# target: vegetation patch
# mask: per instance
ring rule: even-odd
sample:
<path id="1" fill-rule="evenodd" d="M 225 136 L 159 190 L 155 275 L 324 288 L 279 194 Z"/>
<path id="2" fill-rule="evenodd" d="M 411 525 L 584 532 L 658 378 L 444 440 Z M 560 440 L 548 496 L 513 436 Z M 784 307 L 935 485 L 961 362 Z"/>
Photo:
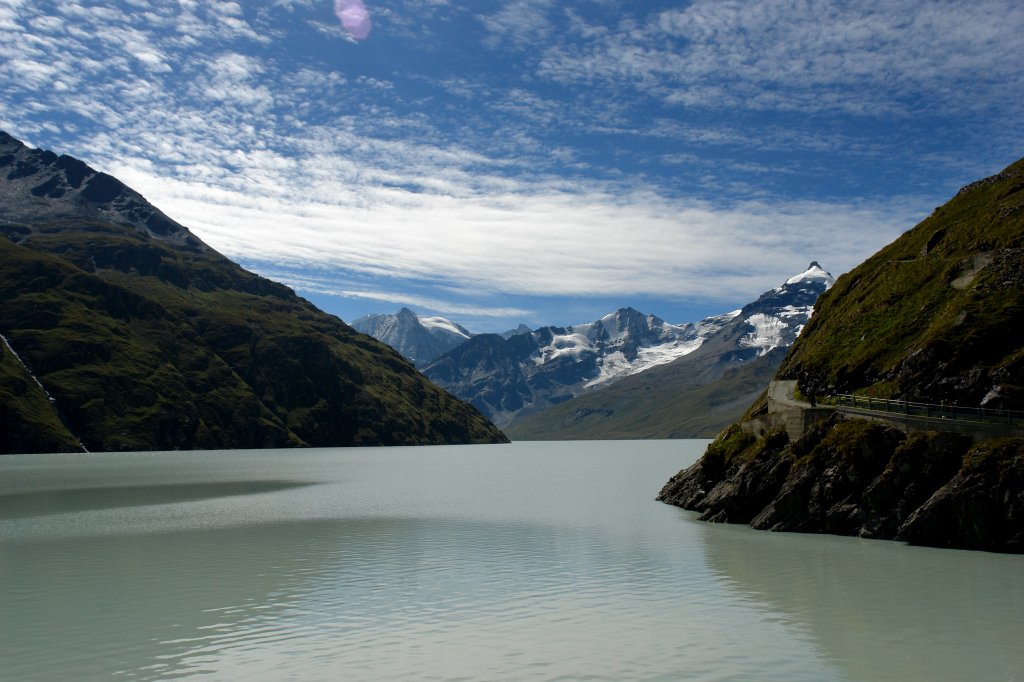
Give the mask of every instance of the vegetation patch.
<path id="1" fill-rule="evenodd" d="M 97 221 L 56 221 L 16 232 L 18 242 L 0 238 L 0 328 L 50 393 L 67 424 L 89 450 L 136 450 L 501 442 L 506 438 L 478 412 L 434 386 L 394 351 L 320 311 L 285 287 L 249 273 L 207 248 L 183 247 L 151 237 L 131 226 Z M 0 383 L 7 451 L 22 452 L 67 448 L 68 436 L 48 414 L 45 402 L 28 405 L 23 380 L 5 358 Z M 46 447 L 23 435 L 31 430 L 49 435 Z"/>

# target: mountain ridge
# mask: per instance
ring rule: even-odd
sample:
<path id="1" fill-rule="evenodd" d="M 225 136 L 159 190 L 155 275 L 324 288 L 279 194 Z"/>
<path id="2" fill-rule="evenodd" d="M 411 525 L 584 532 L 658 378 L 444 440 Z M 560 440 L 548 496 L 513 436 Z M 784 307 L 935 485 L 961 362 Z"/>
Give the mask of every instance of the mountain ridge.
<path id="1" fill-rule="evenodd" d="M 132 450 L 492 442 L 508 440 L 478 412 L 430 383 L 393 350 L 317 309 L 287 287 L 245 271 L 210 248 L 125 185 L 73 158 L 27 147 L 9 135 L 0 135 L 0 332 L 5 338 L 0 376 L 0 452 L 74 451 L 78 440 L 88 450 Z M 46 419 L 52 437 L 45 442 L 27 437 L 47 415 L 32 382 L 43 384 L 68 428 L 61 430 L 55 417 Z"/>
<path id="2" fill-rule="evenodd" d="M 696 389 L 720 377 L 731 358 L 737 361 L 765 355 L 777 347 L 791 344 L 810 314 L 815 298 L 833 284 L 834 278 L 814 261 L 804 270 L 737 311 L 727 312 L 695 323 L 673 324 L 626 306 L 590 323 L 561 327 L 549 326 L 511 336 L 482 334 L 455 348 L 424 367 L 423 372 L 432 380 L 478 408 L 498 425 L 513 430 L 518 438 L 587 438 L 599 436 L 581 426 L 580 420 L 564 418 L 570 403 L 615 387 L 622 382 L 680 362 L 730 327 L 731 348 L 717 355 L 697 354 L 712 363 L 721 363 L 724 370 L 689 388 Z M 653 437 L 651 431 L 618 428 L 629 437 Z M 694 433 L 685 430 L 680 437 L 694 437 Z M 754 369 L 757 377 L 764 373 L 761 367 Z M 553 417 L 533 416 L 546 414 L 555 409 Z"/>
<path id="3" fill-rule="evenodd" d="M 697 348 L 705 336 L 725 323 L 727 315 L 712 317 L 697 323 L 674 325 L 629 307 L 619 309 L 592 322 L 563 327 L 547 326 L 507 337 L 495 334 L 478 335 L 436 359 L 423 369 L 426 376 L 448 390 L 473 404 L 497 424 L 503 426 L 521 414 L 538 411 L 598 386 L 670 361 Z"/>

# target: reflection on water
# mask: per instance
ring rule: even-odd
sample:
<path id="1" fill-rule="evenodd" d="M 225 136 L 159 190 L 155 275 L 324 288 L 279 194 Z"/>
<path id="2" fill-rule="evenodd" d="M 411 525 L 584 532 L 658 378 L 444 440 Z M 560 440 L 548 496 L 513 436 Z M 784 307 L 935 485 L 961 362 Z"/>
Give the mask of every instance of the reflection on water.
<path id="1" fill-rule="evenodd" d="M 652 499 L 663 482 L 705 445 L 705 441 L 656 443 L 571 443 L 455 448 L 186 454 L 0 459 L 0 500 L 17 503 L 0 507 L 0 678 L 21 680 L 296 679 L 513 679 L 803 680 L 960 679 L 967 669 L 1015 680 L 1023 665 L 1011 642 L 1020 630 L 1021 558 L 909 548 L 895 543 L 766 533 L 706 524 Z M 30 516 L 44 490 L 50 511 Z"/>
<path id="2" fill-rule="evenodd" d="M 246 481 L 119 486 L 28 491 L 0 495 L 0 519 L 13 519 L 71 512 L 167 504 L 240 495 L 252 495 L 289 489 L 312 484 L 289 481 L 255 481 Z"/>
<path id="3" fill-rule="evenodd" d="M 212 673 L 223 679 L 291 679 L 299 669 L 307 679 L 550 679 L 563 678 L 631 679 L 654 674 L 658 679 L 683 679 L 694 670 L 712 680 L 723 670 L 753 672 L 754 660 L 733 660 L 736 651 L 758 649 L 750 643 L 765 639 L 764 656 L 777 656 L 777 669 L 763 679 L 829 679 L 827 667 L 801 659 L 802 670 L 791 670 L 793 656 L 774 654 L 771 643 L 786 641 L 799 651 L 808 649 L 806 638 L 791 640 L 784 628 L 767 623 L 768 635 L 756 631 L 757 616 L 736 607 L 701 575 L 700 564 L 667 562 L 636 544 L 612 542 L 594 531 L 484 522 L 384 518 L 270 524 L 220 529 L 11 543 L 6 547 L 18 564 L 42 567 L 30 575 L 13 570 L 3 593 L 21 595 L 21 602 L 0 602 L 9 620 L 4 626 L 5 667 L 15 679 L 104 679 L 114 675 L 128 679 L 159 679 Z M 713 614 L 717 608 L 732 614 L 724 621 Z M 65 644 L 50 648 L 55 633 Z M 699 578 L 683 589 L 687 576 Z"/>
<path id="4" fill-rule="evenodd" d="M 893 679 L 1024 680 L 1024 566 L 1023 557 L 906 546 L 895 542 L 840 537 L 756 532 L 744 526 L 701 526 L 700 537 L 709 565 L 734 589 L 814 633 L 823 653 L 855 679 L 872 680 Z"/>

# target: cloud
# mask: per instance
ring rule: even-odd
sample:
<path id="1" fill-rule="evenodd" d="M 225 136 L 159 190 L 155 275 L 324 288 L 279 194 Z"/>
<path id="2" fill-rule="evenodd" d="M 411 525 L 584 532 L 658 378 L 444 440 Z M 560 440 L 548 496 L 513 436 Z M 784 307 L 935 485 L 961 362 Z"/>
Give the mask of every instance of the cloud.
<path id="1" fill-rule="evenodd" d="M 301 273 L 285 269 L 275 269 L 271 266 L 263 270 L 262 274 L 305 293 L 349 299 L 367 300 L 395 306 L 411 306 L 419 310 L 441 311 L 445 314 L 465 318 L 499 318 L 524 319 L 533 315 L 534 311 L 521 307 L 495 306 L 458 302 L 448 299 L 410 293 L 407 287 L 391 291 L 351 281 L 341 274 L 321 273 L 310 275 L 308 270 Z"/>
<path id="2" fill-rule="evenodd" d="M 314 173 L 291 166 L 286 174 L 276 168 L 285 162 L 273 156 L 248 158 L 244 175 L 280 182 L 276 192 L 221 185 L 205 176 L 200 182 L 157 175 L 143 167 L 120 167 L 114 172 L 226 255 L 293 268 L 303 265 L 387 278 L 392 281 L 427 282 L 459 291 L 530 296 L 667 296 L 737 300 L 785 280 L 794 268 L 794 254 L 805 260 L 817 259 L 837 273 L 855 265 L 912 224 L 914 208 L 894 202 L 879 206 L 809 202 L 743 201 L 727 206 L 664 197 L 638 188 L 631 192 L 591 185 L 556 191 L 523 183 L 501 192 L 446 184 L 445 192 L 413 191 L 395 186 L 353 187 L 342 168 L 337 178 L 324 173 L 318 159 L 307 160 Z"/>
<path id="3" fill-rule="evenodd" d="M 509 44 L 520 48 L 545 43 L 552 34 L 553 28 L 550 12 L 555 5 L 554 0 L 514 0 L 506 3 L 496 12 L 489 14 L 481 14 L 477 17 L 489 33 L 488 44 L 494 48 Z"/>
<path id="4" fill-rule="evenodd" d="M 408 72 L 375 63 L 371 50 L 346 42 L 325 1 L 281 0 L 257 8 L 213 0 L 113 3 L 0 0 L 0 122 L 121 178 L 216 248 L 319 293 L 387 301 L 401 294 L 427 307 L 484 316 L 523 308 L 467 302 L 471 296 L 659 296 L 741 302 L 780 282 L 814 258 L 838 275 L 923 218 L 921 208 L 953 190 L 927 175 L 928 192 L 891 191 L 856 199 L 847 177 L 865 170 L 898 175 L 912 152 L 962 173 L 966 147 L 933 146 L 931 131 L 906 113 L 928 107 L 929 126 L 943 112 L 997 106 L 992 118 L 942 119 L 946 136 L 991 140 L 993 128 L 1012 140 L 1024 89 L 1014 61 L 994 53 L 1019 54 L 1024 46 L 1024 9 L 1005 0 L 858 3 L 823 0 L 703 0 L 651 14 L 617 3 L 516 0 L 489 14 L 475 6 L 432 0 L 398 0 L 374 12 L 381 46 L 402 50 Z M 419 57 L 458 45 L 458 68 L 420 71 Z M 463 53 L 497 63 L 493 73 L 463 59 Z M 448 24 L 459 27 L 457 42 L 435 40 Z M 355 280 L 307 273 L 350 272 Z M 301 49 L 284 41 L 300 33 Z"/>
<path id="5" fill-rule="evenodd" d="M 1024 46 L 1024 6 L 1014 0 L 945 0 L 923 4 L 912 0 L 875 0 L 863 3 L 834 0 L 699 0 L 643 18 L 640 30 L 595 31 L 592 24 L 573 22 L 579 40 L 553 44 L 538 61 L 539 74 L 564 83 L 612 83 L 660 96 L 667 102 L 694 107 L 848 112 L 863 115 L 916 111 L 915 100 L 925 97 L 929 103 L 962 109 L 964 92 L 1009 102 L 1006 84 L 1018 99 L 1023 75 L 1014 60 L 993 60 L 994 45 L 1004 54 L 1018 53 Z"/>
<path id="6" fill-rule="evenodd" d="M 251 112 L 262 112 L 274 105 L 274 97 L 270 89 L 264 85 L 254 84 L 265 69 L 261 61 L 251 56 L 234 52 L 229 52 L 217 56 L 206 64 L 206 73 L 198 77 L 194 84 L 198 95 L 218 105 L 230 102 Z"/>

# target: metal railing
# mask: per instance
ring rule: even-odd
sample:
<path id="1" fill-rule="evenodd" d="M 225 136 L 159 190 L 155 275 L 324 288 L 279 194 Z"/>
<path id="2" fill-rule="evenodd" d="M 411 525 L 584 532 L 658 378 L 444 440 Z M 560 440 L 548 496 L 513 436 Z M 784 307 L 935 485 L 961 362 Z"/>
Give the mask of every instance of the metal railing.
<path id="1" fill-rule="evenodd" d="M 836 407 L 845 407 L 899 415 L 937 419 L 947 419 L 968 422 L 996 424 L 1024 425 L 1024 412 L 978 407 L 965 407 L 950 405 L 893 400 L 846 394 L 835 395 Z"/>

